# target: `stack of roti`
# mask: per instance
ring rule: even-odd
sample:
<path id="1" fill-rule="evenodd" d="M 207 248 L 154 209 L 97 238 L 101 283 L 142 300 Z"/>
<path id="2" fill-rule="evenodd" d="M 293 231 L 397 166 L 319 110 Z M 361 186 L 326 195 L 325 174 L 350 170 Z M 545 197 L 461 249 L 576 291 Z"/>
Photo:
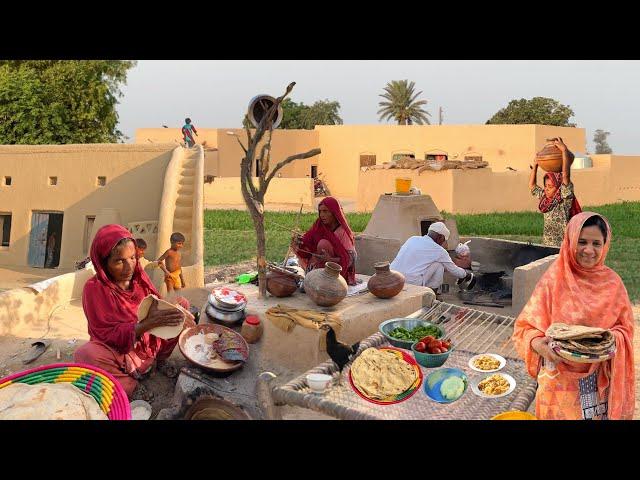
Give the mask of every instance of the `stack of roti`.
<path id="1" fill-rule="evenodd" d="M 22 383 L 15 383 L 0 389 L 0 420 L 107 420 L 107 417 L 93 397 L 85 393 L 70 383 L 49 384 L 45 383 L 30 385 Z"/>
<path id="2" fill-rule="evenodd" d="M 375 348 L 368 348 L 355 359 L 351 367 L 351 377 L 356 388 L 366 397 L 376 400 L 387 400 L 405 392 L 414 384 L 418 376 L 413 366 L 395 354 L 387 350 L 379 350 Z"/>
<path id="3" fill-rule="evenodd" d="M 613 354 L 615 351 L 615 339 L 612 333 L 608 330 L 596 327 L 592 327 L 577 325 L 569 325 L 562 323 L 554 323 L 546 330 L 546 335 L 554 340 L 552 345 L 561 349 L 578 355 L 596 358 Z"/>

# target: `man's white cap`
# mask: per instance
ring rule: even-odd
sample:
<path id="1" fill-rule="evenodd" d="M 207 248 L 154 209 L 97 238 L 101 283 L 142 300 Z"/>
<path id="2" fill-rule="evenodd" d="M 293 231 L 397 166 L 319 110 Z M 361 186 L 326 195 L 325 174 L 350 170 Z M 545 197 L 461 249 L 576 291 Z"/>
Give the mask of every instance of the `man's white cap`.
<path id="1" fill-rule="evenodd" d="M 443 235 L 445 238 L 445 240 L 448 240 L 450 233 L 449 229 L 446 226 L 443 222 L 434 222 L 429 226 L 428 231 L 429 232 L 434 232 Z"/>

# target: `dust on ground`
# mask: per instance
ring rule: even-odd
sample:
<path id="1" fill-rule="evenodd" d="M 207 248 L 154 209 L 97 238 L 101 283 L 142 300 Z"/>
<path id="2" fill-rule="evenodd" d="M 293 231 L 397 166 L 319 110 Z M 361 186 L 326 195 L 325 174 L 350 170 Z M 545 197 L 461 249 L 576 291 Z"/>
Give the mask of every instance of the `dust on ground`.
<path id="1" fill-rule="evenodd" d="M 216 283 L 226 283 L 235 281 L 236 277 L 241 274 L 256 270 L 256 259 L 251 259 L 240 263 L 216 266 L 205 267 L 204 284 Z"/>

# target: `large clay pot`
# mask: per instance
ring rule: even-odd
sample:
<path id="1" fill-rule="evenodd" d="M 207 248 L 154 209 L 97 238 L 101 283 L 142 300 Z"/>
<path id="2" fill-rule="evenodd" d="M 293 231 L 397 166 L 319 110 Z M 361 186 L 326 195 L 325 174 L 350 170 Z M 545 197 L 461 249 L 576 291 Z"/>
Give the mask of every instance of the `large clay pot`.
<path id="1" fill-rule="evenodd" d="M 394 297 L 403 289 L 405 282 L 405 278 L 403 274 L 397 271 L 390 269 L 389 262 L 377 262 L 374 265 L 376 272 L 368 281 L 368 290 L 377 297 L 385 299 Z"/>
<path id="2" fill-rule="evenodd" d="M 324 269 L 316 269 L 306 274 L 304 282 L 304 289 L 307 294 L 317 305 L 326 307 L 335 305 L 341 301 L 346 297 L 348 288 L 345 280 L 340 274 L 342 267 L 334 262 L 326 262 Z"/>
<path id="3" fill-rule="evenodd" d="M 276 297 L 288 297 L 294 293 L 298 286 L 295 277 L 282 273 L 274 271 L 267 272 L 267 291 L 272 295 Z"/>
<path id="4" fill-rule="evenodd" d="M 548 172 L 554 172 L 558 173 L 562 171 L 562 151 L 552 143 L 548 143 L 540 152 L 537 153 L 536 157 L 538 161 L 538 165 L 544 170 Z M 570 164 L 574 160 L 570 157 Z"/>

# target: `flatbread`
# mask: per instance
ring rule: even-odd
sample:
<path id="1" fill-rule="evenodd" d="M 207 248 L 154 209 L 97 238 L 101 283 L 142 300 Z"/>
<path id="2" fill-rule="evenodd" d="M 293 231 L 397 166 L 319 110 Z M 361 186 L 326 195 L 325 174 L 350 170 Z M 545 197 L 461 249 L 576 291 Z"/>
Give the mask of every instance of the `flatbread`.
<path id="1" fill-rule="evenodd" d="M 147 316 L 154 298 L 158 300 L 158 306 L 159 310 L 179 309 L 184 314 L 182 322 L 175 326 L 165 326 L 159 327 L 149 330 L 149 333 L 157 337 L 164 339 L 171 339 L 177 337 L 182 332 L 186 316 L 192 317 L 191 313 L 179 305 L 174 305 L 151 294 L 143 299 L 138 308 L 137 317 L 138 315 L 138 322 L 144 320 Z"/>
<path id="2" fill-rule="evenodd" d="M 592 327 L 580 325 L 569 325 L 562 323 L 554 323 L 549 326 L 545 335 L 556 340 L 561 340 L 585 338 L 594 338 L 594 335 L 600 335 L 608 330 L 597 327 Z"/>
<path id="3" fill-rule="evenodd" d="M 382 400 L 396 396 L 406 391 L 413 385 L 417 378 L 417 373 L 412 365 L 391 352 L 374 348 L 368 348 L 355 359 L 351 367 L 351 375 L 354 385 L 366 396 L 371 399 Z"/>
<path id="4" fill-rule="evenodd" d="M 49 384 L 45 383 L 30 385 L 22 383 L 16 383 L 0 389 L 0 420 L 107 420 L 107 417 L 93 397 L 85 393 L 70 383 Z"/>

